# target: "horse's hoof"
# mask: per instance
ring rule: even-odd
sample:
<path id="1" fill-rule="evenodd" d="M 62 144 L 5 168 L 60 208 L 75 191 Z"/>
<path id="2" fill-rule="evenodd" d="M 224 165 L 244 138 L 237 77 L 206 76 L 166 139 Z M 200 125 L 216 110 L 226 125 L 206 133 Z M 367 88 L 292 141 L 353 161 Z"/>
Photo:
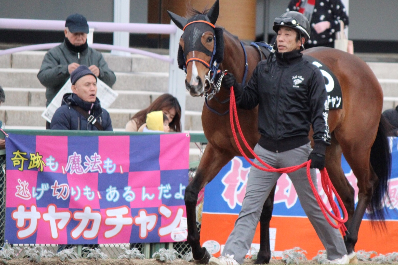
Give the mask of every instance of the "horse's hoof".
<path id="1" fill-rule="evenodd" d="M 348 254 L 349 262 L 349 264 L 358 264 L 358 260 L 355 252 L 351 252 L 353 253 Z"/>
<path id="2" fill-rule="evenodd" d="M 210 259 L 212 256 L 205 248 L 205 252 L 203 257 L 199 260 L 195 260 L 195 264 L 208 264 Z"/>
<path id="3" fill-rule="evenodd" d="M 262 255 L 261 256 L 260 251 L 257 256 L 257 258 L 254 263 L 255 264 L 269 264 L 270 258 L 270 256 L 268 255 Z"/>
<path id="4" fill-rule="evenodd" d="M 269 259 L 263 259 L 257 258 L 254 263 L 255 264 L 269 264 Z"/>

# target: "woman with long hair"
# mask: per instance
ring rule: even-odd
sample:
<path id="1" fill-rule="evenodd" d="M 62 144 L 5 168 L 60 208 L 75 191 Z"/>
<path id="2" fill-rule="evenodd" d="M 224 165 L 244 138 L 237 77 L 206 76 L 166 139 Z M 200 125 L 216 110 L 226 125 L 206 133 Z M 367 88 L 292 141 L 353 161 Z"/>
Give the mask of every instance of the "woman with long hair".
<path id="1" fill-rule="evenodd" d="M 160 96 L 155 100 L 146 108 L 138 112 L 127 122 L 126 127 L 126 131 L 130 131 L 137 132 L 142 125 L 145 124 L 146 120 L 147 114 L 154 111 L 162 111 L 168 117 L 170 130 L 172 132 L 181 132 L 181 108 L 177 98 L 167 93 Z"/>

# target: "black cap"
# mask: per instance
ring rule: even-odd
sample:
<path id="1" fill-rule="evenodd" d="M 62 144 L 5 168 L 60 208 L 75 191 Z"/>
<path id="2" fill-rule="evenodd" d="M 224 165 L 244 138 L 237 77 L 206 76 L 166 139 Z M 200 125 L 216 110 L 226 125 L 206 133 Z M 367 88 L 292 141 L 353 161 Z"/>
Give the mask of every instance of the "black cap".
<path id="1" fill-rule="evenodd" d="M 75 13 L 77 14 L 73 14 L 67 17 L 65 24 L 65 27 L 68 27 L 69 31 L 72 33 L 80 32 L 89 34 L 89 29 L 88 24 L 86 19 L 83 15 L 79 14 Z"/>
<path id="2" fill-rule="evenodd" d="M 88 75 L 92 75 L 93 76 L 97 79 L 97 78 L 91 71 L 88 67 L 84 65 L 80 65 L 79 67 L 74 70 L 71 74 L 71 81 L 72 85 L 76 85 L 75 84 L 78 80 L 84 76 Z"/>

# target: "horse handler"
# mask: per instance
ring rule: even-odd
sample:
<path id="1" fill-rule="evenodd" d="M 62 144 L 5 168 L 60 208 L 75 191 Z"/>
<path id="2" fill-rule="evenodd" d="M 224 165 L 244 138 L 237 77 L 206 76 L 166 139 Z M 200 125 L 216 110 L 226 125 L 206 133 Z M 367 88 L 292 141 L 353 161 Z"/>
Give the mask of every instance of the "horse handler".
<path id="1" fill-rule="evenodd" d="M 229 73 L 223 78 L 222 83 L 225 88 L 233 86 L 237 104 L 241 109 L 254 109 L 258 104 L 258 128 L 261 135 L 260 139 L 254 150 L 258 157 L 273 168 L 281 168 L 299 165 L 311 159 L 311 178 L 316 188 L 316 168 L 323 169 L 325 165 L 325 154 L 326 148 L 330 143 L 330 136 L 328 124 L 328 104 L 323 75 L 318 68 L 305 60 L 301 52 L 310 35 L 310 26 L 308 20 L 300 13 L 292 11 L 283 14 L 275 19 L 273 28 L 277 35 L 275 48 L 276 53 L 257 65 L 248 84 L 243 88 L 237 83 L 235 77 Z M 209 264 L 230 265 L 243 264 L 244 258 L 250 247 L 261 213 L 263 205 L 281 174 L 276 172 L 266 172 L 252 166 L 241 211 L 233 229 L 219 258 L 211 257 Z M 327 258 L 330 264 L 348 264 L 349 260 L 343 239 L 338 229 L 332 228 L 324 217 L 311 189 L 306 173 L 306 168 L 302 168 L 289 174 L 303 208 L 327 252 Z M 313 128 L 314 149 L 312 150 L 308 136 L 311 124 Z M 256 159 L 254 164 L 263 165 Z"/>

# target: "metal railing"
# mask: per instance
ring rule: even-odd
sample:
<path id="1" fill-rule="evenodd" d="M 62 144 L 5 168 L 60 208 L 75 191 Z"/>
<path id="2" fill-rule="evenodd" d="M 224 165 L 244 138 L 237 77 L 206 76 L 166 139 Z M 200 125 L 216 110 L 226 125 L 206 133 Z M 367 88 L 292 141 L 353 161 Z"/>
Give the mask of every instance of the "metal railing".
<path id="1" fill-rule="evenodd" d="M 89 45 L 96 49 L 111 50 L 115 50 L 139 54 L 161 60 L 166 61 L 170 63 L 169 72 L 169 93 L 177 98 L 181 107 L 181 118 L 182 128 L 184 128 L 185 122 L 185 82 L 184 84 L 185 76 L 184 72 L 179 69 L 176 60 L 178 52 L 178 44 L 182 31 L 175 26 L 174 23 L 169 24 L 135 23 L 96 22 L 88 21 L 90 32 L 127 32 L 135 34 L 166 34 L 170 36 L 169 57 L 160 55 L 142 50 L 112 45 L 100 44 L 95 44 L 88 40 Z M 6 29 L 23 30 L 44 30 L 63 31 L 65 28 L 65 21 L 57 20 L 16 19 L 0 18 L 0 28 Z M 16 48 L 0 51 L 0 55 L 8 54 L 18 52 L 32 50 L 46 50 L 60 43 L 52 44 L 48 44 L 43 44 L 24 46 Z M 90 40 L 93 36 L 89 36 Z"/>

